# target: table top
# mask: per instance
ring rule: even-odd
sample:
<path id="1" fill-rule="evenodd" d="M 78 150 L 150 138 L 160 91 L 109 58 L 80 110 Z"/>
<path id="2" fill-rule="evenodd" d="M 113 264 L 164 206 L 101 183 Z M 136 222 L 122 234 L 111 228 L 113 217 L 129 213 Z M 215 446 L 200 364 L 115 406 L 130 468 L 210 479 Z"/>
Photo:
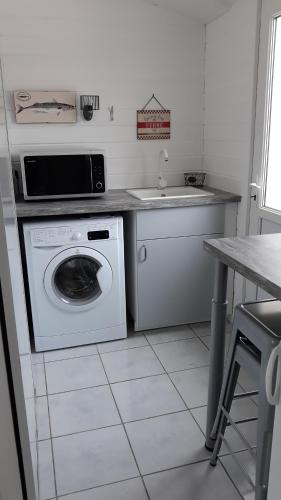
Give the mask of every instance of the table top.
<path id="1" fill-rule="evenodd" d="M 275 234 L 239 237 L 216 239 L 211 239 L 204 242 L 204 248 L 211 253 L 216 256 L 219 260 L 262 288 L 276 298 L 281 300 L 281 233 Z"/>
<path id="2" fill-rule="evenodd" d="M 28 218 L 52 216 L 62 216 L 66 215 L 96 213 L 119 212 L 139 210 L 160 209 L 204 205 L 221 204 L 237 202 L 241 201 L 241 196 L 206 186 L 205 189 L 214 193 L 214 196 L 174 199 L 166 199 L 146 201 L 142 201 L 131 196 L 124 190 L 112 190 L 102 197 L 98 198 L 65 200 L 33 201 L 25 201 L 22 199 L 18 199 L 16 204 L 17 214 L 18 218 Z"/>

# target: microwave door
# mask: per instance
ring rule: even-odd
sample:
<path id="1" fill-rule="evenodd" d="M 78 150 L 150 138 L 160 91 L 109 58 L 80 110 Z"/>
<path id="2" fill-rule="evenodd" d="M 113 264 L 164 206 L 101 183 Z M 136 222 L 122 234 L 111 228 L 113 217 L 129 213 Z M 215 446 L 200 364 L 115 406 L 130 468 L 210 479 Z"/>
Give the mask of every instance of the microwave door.
<path id="1" fill-rule="evenodd" d="M 45 156 L 37 156 L 25 157 L 24 162 L 24 167 L 26 195 L 26 199 L 39 199 L 62 198 L 67 198 L 91 196 L 93 192 L 93 178 L 90 155 L 47 155 Z"/>

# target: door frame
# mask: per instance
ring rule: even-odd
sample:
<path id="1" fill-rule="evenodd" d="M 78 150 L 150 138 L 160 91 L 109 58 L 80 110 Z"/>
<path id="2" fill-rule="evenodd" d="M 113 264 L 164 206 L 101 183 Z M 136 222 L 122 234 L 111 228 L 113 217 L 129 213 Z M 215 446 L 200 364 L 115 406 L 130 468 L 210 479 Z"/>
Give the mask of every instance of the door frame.
<path id="1" fill-rule="evenodd" d="M 265 174 L 266 146 L 268 128 L 269 98 L 272 90 L 271 86 L 273 65 L 273 43 L 274 27 L 273 23 L 265 20 L 273 17 L 271 14 L 273 9 L 277 18 L 281 13 L 281 4 L 280 0 L 260 0 L 259 13 L 259 26 L 257 32 L 256 80 L 256 86 L 255 97 L 256 101 L 252 121 L 253 134 L 252 137 L 252 162 L 249 174 L 249 200 L 247 210 L 247 234 L 256 235 L 261 233 L 263 218 L 267 220 L 281 225 L 281 215 L 276 213 L 272 210 L 263 208 L 262 203 L 264 192 L 258 187 L 262 186 Z M 243 300 L 258 300 L 258 287 L 249 281 L 244 279 Z M 271 6 L 276 5 L 276 8 Z M 261 162 L 263 166 L 261 169 Z"/>
<path id="2" fill-rule="evenodd" d="M 12 286 L 10 275 L 10 267 L 4 221 L 3 210 L 0 202 L 0 282 L 2 282 L 2 288 L 0 288 L 0 319 L 4 345 L 0 345 L 1 353 L 5 355 L 6 379 L 9 388 L 10 406 L 13 414 L 9 424 L 14 426 L 14 440 L 11 441 L 11 449 L 15 440 L 18 459 L 18 467 L 21 479 L 22 496 L 18 499 L 36 500 L 36 496 L 30 446 L 23 383 L 18 344 L 17 335 L 17 328 L 15 316 Z M 16 470 L 11 469 L 10 472 L 17 474 Z M 1 462 L 1 467 L 5 460 L 5 456 Z M 5 432 L 5 426 L 0 432 Z M 17 497 L 10 496 L 14 499 L 17 500 Z M 1 416 L 2 414 L 2 403 L 1 405 Z"/>
<path id="3" fill-rule="evenodd" d="M 272 79 L 273 73 L 275 30 L 276 25 L 271 21 L 269 26 L 269 19 L 275 19 L 281 16 L 281 4 L 280 0 L 263 0 L 262 7 L 260 29 L 260 37 L 258 61 L 257 82 L 256 107 L 256 113 L 254 125 L 254 143 L 253 160 L 251 176 L 251 182 L 257 185 L 250 187 L 250 193 L 257 198 L 251 200 L 249 206 L 248 221 L 248 230 L 249 234 L 260 234 L 261 228 L 261 222 L 263 218 L 281 225 L 281 214 L 273 210 L 263 206 L 266 171 L 266 163 L 268 150 L 269 128 L 269 120 L 271 107 L 270 103 L 270 99 L 272 91 Z M 273 10 L 276 13 L 272 15 Z"/>
<path id="4" fill-rule="evenodd" d="M 2 66 L 0 57 L 0 90 L 3 95 L 4 129 L 3 144 L 5 151 L 1 156 L 3 163 L 7 161 L 7 166 L 9 173 L 8 187 L 6 187 L 4 197 L 0 194 L 0 308 L 0 328 L 1 332 L 0 347 L 0 364 L 3 371 L 3 386 L 1 386 L 2 380 L 0 380 L 1 389 L 0 394 L 7 405 L 3 405 L 1 400 L 1 411 L 0 436 L 4 443 L 7 438 L 9 446 L 7 453 L 3 456 L 4 450 L 1 443 L 0 449 L 1 469 L 6 472 L 2 482 L 8 489 L 2 499 L 25 500 L 36 500 L 36 489 L 32 463 L 27 416 L 26 410 L 18 340 L 13 291 L 11 277 L 10 257 L 6 231 L 8 224 L 12 228 L 13 224 L 16 225 L 16 215 L 11 168 L 11 157 L 8 138 L 6 106 L 4 90 L 2 86 Z M 9 473 L 12 477 L 13 485 L 9 480 Z M 7 469 L 9 458 L 10 468 Z M 16 243 L 19 252 L 18 239 Z M 3 486 L 0 481 L 0 489 Z M 2 481 L 2 470 L 0 476 Z M 3 168 L 5 172 L 5 163 Z M 2 498 L 2 491 L 0 497 Z"/>
<path id="5" fill-rule="evenodd" d="M 281 0 L 263 0 L 262 4 L 260 34 L 260 40 L 258 54 L 256 108 L 256 115 L 254 121 L 254 149 L 251 179 L 257 186 L 250 189 L 250 194 L 256 195 L 256 200 L 252 199 L 249 204 L 248 217 L 248 232 L 251 234 L 260 234 L 261 230 L 262 219 L 264 219 L 281 225 L 281 214 L 274 213 L 274 211 L 262 208 L 263 197 L 264 193 L 258 187 L 263 185 L 265 171 L 266 149 L 268 137 L 268 126 L 269 100 L 271 91 L 272 63 L 273 56 L 272 45 L 274 32 L 273 30 L 274 26 L 271 20 L 269 26 L 269 20 L 281 14 Z M 275 422 L 273 436 L 273 440 L 268 495 L 268 500 L 275 500 L 280 490 L 281 483 L 279 470 L 280 468 L 280 449 L 281 403 L 276 408 Z M 257 299 L 257 287 L 246 280 L 246 300 Z"/>
<path id="6" fill-rule="evenodd" d="M 5 349 L 3 340 L 6 340 L 6 325 L 3 306 L 1 287 L 0 284 L 0 390 L 1 412 L 0 439 L 1 444 L 0 449 L 0 498 L 11 498 L 14 500 L 23 500 L 27 498 L 26 493 L 25 481 L 21 457 L 21 452 L 19 449 L 19 436 L 17 426 L 16 414 L 14 404 L 14 398 L 11 392 L 13 390 L 11 386 L 11 373 L 8 374 L 7 365 L 8 356 L 7 345 Z"/>

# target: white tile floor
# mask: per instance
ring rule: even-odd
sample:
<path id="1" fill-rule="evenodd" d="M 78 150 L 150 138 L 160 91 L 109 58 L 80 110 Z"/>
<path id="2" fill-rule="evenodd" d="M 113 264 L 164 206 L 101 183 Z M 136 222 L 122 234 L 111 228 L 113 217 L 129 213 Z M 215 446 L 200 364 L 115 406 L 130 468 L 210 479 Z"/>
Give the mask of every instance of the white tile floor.
<path id="1" fill-rule="evenodd" d="M 251 490 L 223 448 L 217 468 L 209 467 L 209 455 L 204 446 L 204 432 L 206 416 L 210 324 L 194 325 L 150 331 L 145 334 L 132 334 L 125 340 L 62 350 L 33 355 L 34 370 L 37 392 L 36 402 L 40 493 L 40 500 L 223 500 L 253 499 Z M 234 404 L 234 418 L 253 416 L 256 412 L 256 406 L 251 400 Z M 242 445 L 229 429 L 230 440 L 252 476 L 253 468 Z M 249 440 L 254 444 L 256 428 L 252 423 L 243 425 Z"/>

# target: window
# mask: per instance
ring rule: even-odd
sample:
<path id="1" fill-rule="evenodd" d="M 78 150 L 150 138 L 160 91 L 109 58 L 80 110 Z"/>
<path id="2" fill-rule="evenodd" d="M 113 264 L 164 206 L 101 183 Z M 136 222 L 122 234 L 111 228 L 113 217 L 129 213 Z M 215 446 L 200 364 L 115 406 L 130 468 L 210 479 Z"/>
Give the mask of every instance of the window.
<path id="1" fill-rule="evenodd" d="M 270 209 L 281 212 L 281 16 L 275 20 L 275 40 L 272 63 L 271 86 L 269 93 L 268 133 L 265 160 L 264 206 Z"/>

